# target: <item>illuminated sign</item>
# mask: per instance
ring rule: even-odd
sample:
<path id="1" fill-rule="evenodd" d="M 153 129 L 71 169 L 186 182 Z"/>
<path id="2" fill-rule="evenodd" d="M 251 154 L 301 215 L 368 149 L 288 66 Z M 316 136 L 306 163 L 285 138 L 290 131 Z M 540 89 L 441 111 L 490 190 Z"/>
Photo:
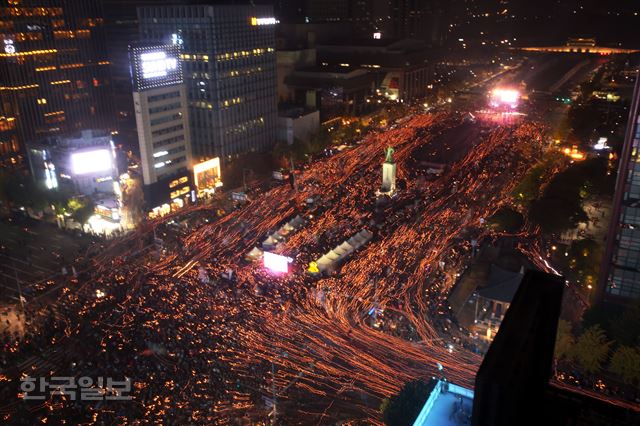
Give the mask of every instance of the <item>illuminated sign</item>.
<path id="1" fill-rule="evenodd" d="M 188 186 L 186 186 L 176 191 L 172 191 L 170 194 L 170 198 L 173 199 L 177 198 L 177 197 L 181 196 L 190 192 L 190 187 Z"/>
<path id="2" fill-rule="evenodd" d="M 12 54 L 16 53 L 16 49 L 14 43 L 15 42 L 11 39 L 4 39 L 4 49 L 5 53 Z"/>
<path id="3" fill-rule="evenodd" d="M 171 37 L 172 43 L 172 44 L 177 45 L 183 45 L 183 40 L 180 34 L 173 33 Z"/>
<path id="4" fill-rule="evenodd" d="M 162 77 L 166 77 L 170 71 L 175 71 L 177 68 L 177 58 L 168 58 L 166 52 L 161 51 L 157 52 L 147 53 L 140 55 L 141 61 L 142 75 L 144 79 Z"/>
<path id="5" fill-rule="evenodd" d="M 135 91 L 145 90 L 153 88 L 179 84 L 183 82 L 182 71 L 182 65 L 180 60 L 181 46 L 177 42 L 176 44 L 160 44 L 130 47 L 131 70 Z"/>
<path id="6" fill-rule="evenodd" d="M 188 178 L 187 176 L 184 176 L 180 178 L 172 181 L 171 181 L 169 185 L 170 188 L 174 188 L 179 185 L 187 183 L 189 179 Z"/>
<path id="7" fill-rule="evenodd" d="M 288 266 L 292 259 L 290 258 L 265 251 L 263 258 L 263 266 L 272 272 L 277 273 L 288 273 Z"/>
<path id="8" fill-rule="evenodd" d="M 112 168 L 112 154 L 110 150 L 106 149 L 102 149 L 98 150 L 73 153 L 71 156 L 71 161 L 73 173 L 77 175 L 110 171 Z"/>
<path id="9" fill-rule="evenodd" d="M 382 32 L 374 32 L 373 35 L 373 39 L 381 39 L 382 34 L 380 33 Z"/>
<path id="10" fill-rule="evenodd" d="M 274 17 L 259 18 L 257 17 L 251 17 L 251 25 L 254 26 L 274 25 L 279 23 L 279 21 Z"/>
<path id="11" fill-rule="evenodd" d="M 195 187 L 199 190 L 209 189 L 222 186 L 221 178 L 220 159 L 216 157 L 210 160 L 194 165 L 193 170 Z"/>

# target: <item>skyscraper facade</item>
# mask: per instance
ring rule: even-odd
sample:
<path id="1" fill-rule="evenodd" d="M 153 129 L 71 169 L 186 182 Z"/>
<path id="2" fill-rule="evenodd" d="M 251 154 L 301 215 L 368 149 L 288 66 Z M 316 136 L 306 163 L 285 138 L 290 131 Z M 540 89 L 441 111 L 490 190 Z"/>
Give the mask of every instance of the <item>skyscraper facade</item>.
<path id="1" fill-rule="evenodd" d="M 188 121 L 186 88 L 183 82 L 182 64 L 180 60 L 181 47 L 176 44 L 137 44 L 130 47 L 131 68 L 133 87 L 133 101 L 135 112 L 146 203 L 149 210 L 162 209 L 161 205 L 168 205 L 170 210 L 172 203 L 177 203 L 180 207 L 189 200 L 191 189 L 192 154 Z"/>
<path id="2" fill-rule="evenodd" d="M 610 302 L 627 302 L 633 300 L 640 299 L 640 77 L 637 77 L 624 143 L 619 163 L 619 168 L 613 204 L 612 215 L 599 282 L 599 299 Z"/>
<path id="3" fill-rule="evenodd" d="M 103 22 L 101 0 L 18 0 L 0 2 L 0 82 L 0 166 L 17 166 L 23 162 L 26 144 L 42 138 L 89 128 L 102 129 L 111 129 L 113 124 L 113 111 L 109 103 L 110 81 Z"/>
<path id="4" fill-rule="evenodd" d="M 189 109 L 192 149 L 197 161 L 219 156 L 225 161 L 243 153 L 268 150 L 275 142 L 277 121 L 277 97 L 275 35 L 275 21 L 272 6 L 228 5 L 175 5 L 177 6 L 143 7 L 138 9 L 141 41 L 160 41 L 180 44 L 183 50 L 182 57 Z"/>

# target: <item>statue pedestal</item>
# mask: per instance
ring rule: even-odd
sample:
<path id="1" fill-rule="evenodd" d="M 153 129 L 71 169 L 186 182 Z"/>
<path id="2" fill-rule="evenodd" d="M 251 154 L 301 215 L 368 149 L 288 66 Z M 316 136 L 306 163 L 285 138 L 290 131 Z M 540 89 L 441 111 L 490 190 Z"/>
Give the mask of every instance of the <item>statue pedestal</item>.
<path id="1" fill-rule="evenodd" d="M 396 187 L 396 170 L 397 168 L 395 163 L 386 162 L 382 164 L 382 185 L 379 191 L 378 190 L 378 195 L 391 195 L 395 193 Z"/>

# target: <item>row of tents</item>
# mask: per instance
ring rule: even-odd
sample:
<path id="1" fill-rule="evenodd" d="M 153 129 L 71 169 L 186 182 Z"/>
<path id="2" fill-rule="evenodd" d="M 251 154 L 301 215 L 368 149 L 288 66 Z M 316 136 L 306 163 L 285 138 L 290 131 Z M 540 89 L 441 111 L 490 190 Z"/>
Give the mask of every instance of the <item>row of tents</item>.
<path id="1" fill-rule="evenodd" d="M 265 249 L 270 251 L 276 249 L 278 245 L 287 239 L 292 234 L 296 232 L 305 226 L 307 222 L 302 216 L 297 215 L 278 229 L 278 230 L 268 236 L 261 244 L 261 248 L 255 247 L 244 257 L 249 261 L 254 261 L 261 258 Z"/>
<path id="2" fill-rule="evenodd" d="M 321 257 L 315 262 L 319 271 L 322 273 L 330 273 L 336 270 L 340 263 L 341 263 L 354 252 L 369 242 L 373 236 L 372 232 L 366 229 L 364 229 L 359 232 Z"/>

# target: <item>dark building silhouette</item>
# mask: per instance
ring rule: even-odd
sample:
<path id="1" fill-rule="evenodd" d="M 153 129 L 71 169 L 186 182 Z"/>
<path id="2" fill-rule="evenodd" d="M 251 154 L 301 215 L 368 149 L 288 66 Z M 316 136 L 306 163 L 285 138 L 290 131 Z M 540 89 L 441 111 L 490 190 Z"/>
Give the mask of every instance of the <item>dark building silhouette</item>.
<path id="1" fill-rule="evenodd" d="M 640 414 L 575 391 L 554 386 L 550 382 L 556 334 L 565 280 L 561 277 L 530 270 L 525 276 L 477 373 L 474 393 L 472 426 L 552 425 L 567 426 L 588 426 L 603 425 L 630 426 L 640 424 Z"/>

